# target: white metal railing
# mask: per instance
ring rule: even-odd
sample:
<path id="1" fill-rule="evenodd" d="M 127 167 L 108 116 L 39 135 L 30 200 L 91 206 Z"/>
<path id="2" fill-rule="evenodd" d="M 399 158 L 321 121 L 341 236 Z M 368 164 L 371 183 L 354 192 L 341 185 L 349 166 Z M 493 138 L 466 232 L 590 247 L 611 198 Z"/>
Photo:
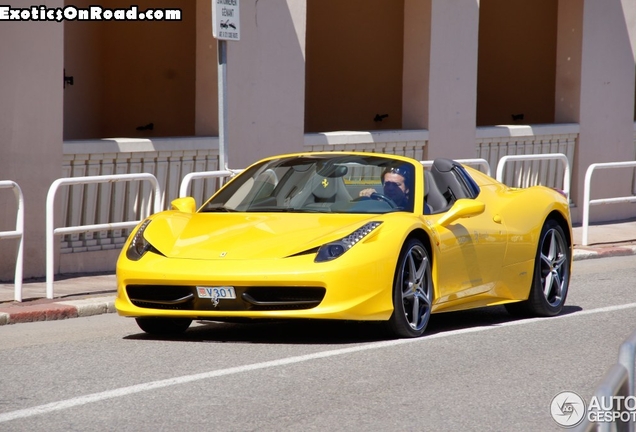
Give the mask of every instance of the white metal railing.
<path id="1" fill-rule="evenodd" d="M 63 146 L 64 156 L 62 177 L 74 177 L 147 172 L 156 177 L 163 192 L 162 208 L 167 208 L 169 201 L 178 196 L 180 183 L 187 173 L 218 170 L 218 137 L 171 137 L 167 138 L 137 139 L 126 138 L 74 141 L 65 141 Z M 494 172 L 500 158 L 507 155 L 553 153 L 565 153 L 572 164 L 574 160 L 575 143 L 579 128 L 577 124 L 554 124 L 550 125 L 478 127 L 476 133 L 476 147 L 474 152 L 467 149 L 466 157 L 484 158 Z M 60 199 L 62 208 L 61 221 L 69 226 L 83 223 L 101 223 L 113 219 L 139 217 L 139 204 L 147 202 L 148 191 L 141 187 L 103 184 L 97 185 L 76 186 L 60 191 Z M 297 151 L 356 151 L 402 155 L 421 160 L 425 158 L 429 137 L 427 129 L 413 130 L 341 131 L 306 134 Z M 125 228 L 61 236 L 60 251 L 64 254 L 119 248 L 129 234 Z M 527 180 L 523 187 L 538 183 L 559 187 L 554 180 L 554 161 L 545 161 L 533 165 L 531 174 L 519 163 L 514 174 Z M 189 193 L 198 203 L 215 193 L 221 183 L 218 179 L 211 178 L 204 181 L 194 182 Z"/>
<path id="2" fill-rule="evenodd" d="M 611 400 L 618 402 L 619 398 L 622 402 L 621 406 L 615 406 L 612 403 L 612 410 L 618 414 L 622 411 L 626 411 L 633 412 L 633 409 L 629 409 L 625 401 L 628 397 L 631 401 L 636 397 L 635 388 L 636 346 L 636 330 L 621 344 L 619 349 L 618 362 L 610 367 L 596 389 L 593 396 L 598 400 L 610 401 Z M 574 430 L 577 432 L 608 432 L 612 430 L 634 432 L 636 426 L 634 422 L 630 421 L 625 422 L 591 421 L 588 413 L 581 424 Z M 631 404 L 633 407 L 633 400 Z"/>
<path id="3" fill-rule="evenodd" d="M 8 188 L 12 188 L 17 202 L 17 206 L 15 230 L 11 231 L 0 231 L 0 239 L 5 238 L 19 238 L 19 242 L 16 262 L 14 282 L 14 297 L 15 301 L 22 301 L 23 262 L 24 234 L 24 197 L 21 189 L 17 183 L 7 180 L 0 181 L 0 189 L 4 189 Z"/>
<path id="4" fill-rule="evenodd" d="M 636 194 L 636 169 L 634 169 L 632 175 L 632 194 Z M 634 151 L 635 149 L 634 155 L 635 155 L 634 159 L 636 160 L 636 122 L 634 122 Z"/>
<path id="5" fill-rule="evenodd" d="M 577 139 L 579 134 L 579 125 L 575 123 L 563 123 L 559 124 L 513 125 L 483 126 L 477 127 L 476 134 L 476 150 L 475 157 L 487 159 L 495 172 L 500 159 L 505 156 L 510 155 L 541 154 L 561 153 L 566 155 L 570 162 L 570 166 L 574 166 Z M 555 179 L 551 178 L 553 161 L 539 163 L 533 166 L 532 174 L 541 178 L 541 184 L 559 187 L 550 183 Z M 523 169 L 517 169 L 515 173 L 520 176 L 526 174 Z M 527 183 L 521 187 L 527 186 L 531 183 Z M 527 170 L 528 167 L 519 167 Z"/>
<path id="6" fill-rule="evenodd" d="M 192 180 L 199 179 L 205 179 L 216 178 L 223 179 L 227 177 L 232 177 L 243 170 L 218 170 L 216 171 L 193 172 L 185 175 L 181 182 L 179 190 L 179 197 L 185 197 L 190 195 L 189 190 Z"/>
<path id="7" fill-rule="evenodd" d="M 619 357 L 618 362 L 627 370 L 629 382 L 629 391 L 631 395 L 636 395 L 635 369 L 636 365 L 636 330 L 622 343 L 619 349 Z"/>
<path id="8" fill-rule="evenodd" d="M 74 177 L 123 174 L 150 173 L 156 177 L 162 192 L 162 209 L 168 208 L 170 201 L 178 196 L 179 183 L 185 175 L 191 172 L 213 171 L 218 169 L 218 137 L 171 137 L 146 139 L 136 138 L 119 138 L 64 141 L 63 146 L 64 154 L 61 177 Z M 69 226 L 107 222 L 111 220 L 132 220 L 139 217 L 140 213 L 149 211 L 150 192 L 148 185 L 135 183 L 111 185 L 107 183 L 99 185 L 78 185 L 62 189 L 57 198 L 61 205 L 60 223 Z M 125 241 L 129 233 L 125 228 L 61 236 L 60 248 L 61 254 L 81 253 L 91 251 L 119 249 Z M 198 202 L 210 196 L 218 189 L 215 181 L 210 180 L 193 184 L 192 194 Z"/>
<path id="9" fill-rule="evenodd" d="M 569 200 L 570 196 L 570 186 L 571 178 L 569 161 L 566 155 L 561 153 L 549 153 L 545 154 L 510 155 L 505 156 L 500 159 L 497 168 L 496 179 L 504 184 L 504 170 L 507 163 L 513 161 L 520 161 L 524 162 L 535 161 L 556 160 L 562 163 L 563 170 L 562 179 L 563 189 Z M 537 184 L 535 181 L 533 184 Z"/>
<path id="10" fill-rule="evenodd" d="M 590 206 L 595 205 L 628 202 L 636 202 L 636 196 L 632 195 L 628 196 L 609 198 L 598 199 L 590 200 L 590 192 L 591 178 L 594 171 L 598 169 L 627 168 L 632 167 L 636 167 L 636 161 L 629 161 L 625 162 L 596 163 L 589 166 L 586 172 L 584 186 L 584 198 L 582 222 L 582 246 L 588 246 L 589 216 L 589 212 Z"/>
<path id="11" fill-rule="evenodd" d="M 491 176 L 491 172 L 490 165 L 486 159 L 480 158 L 474 158 L 472 159 L 453 159 L 457 162 L 463 164 L 472 166 L 476 166 L 481 169 L 489 176 Z M 425 167 L 429 167 L 433 165 L 434 161 L 432 160 L 425 160 L 419 162 Z"/>
<path id="12" fill-rule="evenodd" d="M 155 213 L 161 211 L 161 191 L 156 177 L 148 173 L 138 173 L 136 174 L 128 174 L 78 177 L 70 178 L 61 178 L 54 181 L 50 187 L 47 195 L 46 210 L 46 295 L 48 299 L 53 299 L 54 263 L 54 234 L 62 234 L 79 233 L 104 229 L 109 229 L 133 227 L 137 225 L 141 220 L 81 225 L 66 227 L 54 228 L 55 198 L 59 187 L 63 185 L 71 185 L 105 183 L 139 181 L 149 181 L 152 185 L 154 189 L 153 200 Z"/>

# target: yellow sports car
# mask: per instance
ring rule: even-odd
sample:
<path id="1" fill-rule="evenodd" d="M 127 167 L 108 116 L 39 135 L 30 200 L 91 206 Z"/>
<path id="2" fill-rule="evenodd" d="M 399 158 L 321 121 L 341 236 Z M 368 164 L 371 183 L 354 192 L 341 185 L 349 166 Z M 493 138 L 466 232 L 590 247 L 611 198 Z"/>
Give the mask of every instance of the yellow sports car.
<path id="1" fill-rule="evenodd" d="M 449 159 L 436 159 L 429 170 L 412 158 L 384 154 L 343 152 L 312 152 L 277 156 L 261 160 L 234 177 L 197 210 L 193 197 L 174 199 L 171 209 L 148 217 L 130 234 L 117 263 L 118 290 L 115 305 L 119 315 L 134 317 L 142 330 L 156 335 L 185 332 L 193 320 L 233 321 L 255 319 L 317 319 L 382 321 L 397 338 L 422 336 L 432 313 L 504 304 L 511 313 L 551 316 L 561 312 L 567 295 L 571 269 L 572 235 L 568 201 L 562 192 L 541 186 L 523 189 L 511 188 L 478 171 Z"/>

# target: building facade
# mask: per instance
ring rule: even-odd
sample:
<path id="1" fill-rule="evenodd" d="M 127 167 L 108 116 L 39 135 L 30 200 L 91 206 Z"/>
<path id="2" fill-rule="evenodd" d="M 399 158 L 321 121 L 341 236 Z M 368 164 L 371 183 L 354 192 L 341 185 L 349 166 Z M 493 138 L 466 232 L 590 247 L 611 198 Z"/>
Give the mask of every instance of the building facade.
<path id="1" fill-rule="evenodd" d="M 563 151 L 570 158 L 572 178 L 572 212 L 574 221 L 581 221 L 584 177 L 590 163 L 635 160 L 636 3 L 628 0 L 253 0 L 240 0 L 240 41 L 227 41 L 227 161 L 230 168 L 242 168 L 262 157 L 277 153 L 329 148 L 400 152 L 424 159 L 485 157 L 494 163 L 504 154 Z M 59 177 L 165 169 L 166 188 L 174 190 L 186 171 L 210 169 L 217 160 L 219 125 L 217 42 L 212 36 L 212 16 L 210 0 L 141 0 L 134 3 L 139 10 L 180 9 L 181 20 L 93 21 L 0 21 L 0 179 L 18 182 L 25 196 L 25 278 L 45 275 L 45 206 L 49 186 Z M 105 232 L 102 237 L 93 235 L 56 239 L 56 272 L 112 270 L 120 241 Z M 594 180 L 594 196 L 634 195 L 634 169 L 603 173 Z M 87 215 L 73 210 L 85 205 L 91 190 L 74 188 L 58 206 L 57 220 L 86 223 Z M 100 4 L 111 10 L 132 8 L 131 1 L 44 1 L 45 8 L 87 8 Z M 595 208 L 593 222 L 636 217 L 634 203 Z M 0 240 L 0 280 L 11 280 L 15 266 L 15 240 Z M 0 190 L 0 231 L 13 230 L 17 206 L 9 191 Z M 31 1 L 13 0 L 11 8 L 31 8 Z M 92 213 L 113 215 L 96 201 Z"/>

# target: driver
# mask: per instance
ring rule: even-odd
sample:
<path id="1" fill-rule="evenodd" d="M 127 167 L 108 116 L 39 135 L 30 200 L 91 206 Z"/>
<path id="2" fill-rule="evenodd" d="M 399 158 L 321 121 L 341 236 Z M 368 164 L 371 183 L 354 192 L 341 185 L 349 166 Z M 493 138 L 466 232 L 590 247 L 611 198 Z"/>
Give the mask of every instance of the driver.
<path id="1" fill-rule="evenodd" d="M 399 208 L 410 209 L 411 204 L 410 189 L 413 168 L 408 164 L 403 164 L 397 167 L 390 167 L 384 170 L 382 174 L 382 183 L 385 196 L 393 201 Z M 373 187 L 360 191 L 359 195 L 368 197 L 377 192 Z"/>

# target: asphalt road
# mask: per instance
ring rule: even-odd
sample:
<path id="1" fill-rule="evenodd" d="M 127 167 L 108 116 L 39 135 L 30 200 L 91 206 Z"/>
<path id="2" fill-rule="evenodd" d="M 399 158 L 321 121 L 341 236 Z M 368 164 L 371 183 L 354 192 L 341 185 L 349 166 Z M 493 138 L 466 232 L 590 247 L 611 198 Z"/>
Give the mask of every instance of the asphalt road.
<path id="1" fill-rule="evenodd" d="M 195 324 L 180 340 L 155 339 L 140 332 L 133 320 L 110 314 L 78 319 L 0 326 L 0 431 L 100 431 L 123 430 L 146 431 L 282 431 L 362 431 L 457 431 L 486 430 L 563 431 L 550 417 L 550 402 L 555 395 L 567 389 L 589 399 L 602 376 L 617 359 L 619 345 L 636 327 L 636 256 L 576 261 L 565 313 L 560 318 L 512 320 L 502 307 L 432 316 L 427 336 L 416 340 L 390 340 L 378 335 L 377 326 L 352 323 L 327 323 Z"/>

